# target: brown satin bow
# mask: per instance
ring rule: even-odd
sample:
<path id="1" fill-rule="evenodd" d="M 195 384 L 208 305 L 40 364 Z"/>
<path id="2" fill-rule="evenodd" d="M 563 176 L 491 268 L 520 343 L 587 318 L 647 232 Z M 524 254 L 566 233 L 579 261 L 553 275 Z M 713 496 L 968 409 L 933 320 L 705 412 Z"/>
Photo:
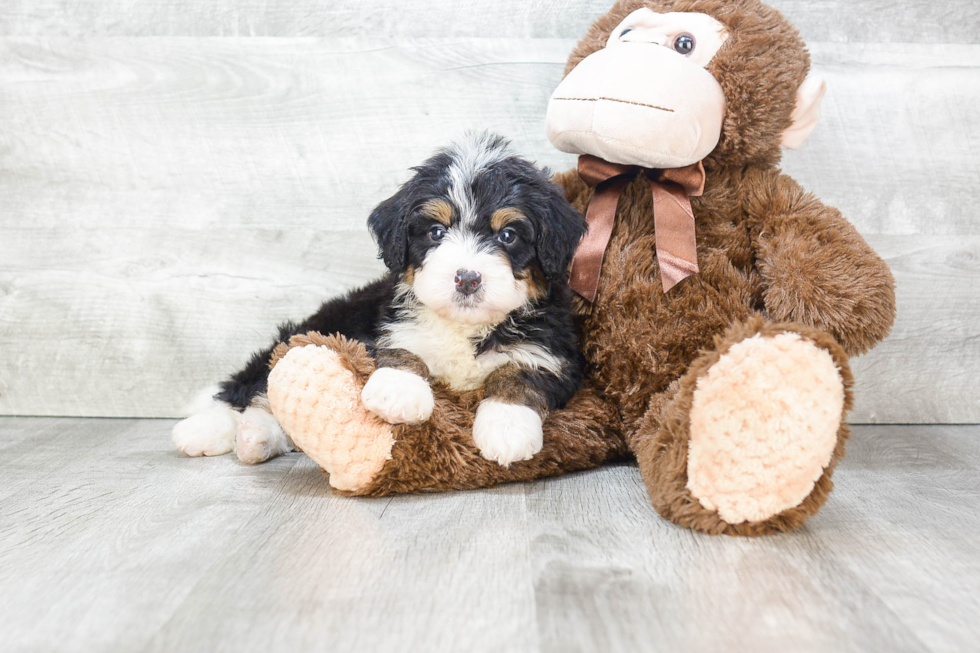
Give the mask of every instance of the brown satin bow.
<path id="1" fill-rule="evenodd" d="M 654 222 L 657 257 L 665 293 L 680 281 L 698 272 L 694 219 L 689 197 L 703 194 L 705 179 L 704 167 L 700 162 L 682 168 L 657 170 L 612 163 L 591 155 L 580 155 L 578 165 L 579 175 L 588 186 L 596 188 L 587 210 L 588 231 L 575 253 L 568 284 L 588 301 L 594 301 L 604 253 L 610 239 L 619 198 L 622 191 L 637 174 L 645 174 L 650 182 L 654 206 Z"/>

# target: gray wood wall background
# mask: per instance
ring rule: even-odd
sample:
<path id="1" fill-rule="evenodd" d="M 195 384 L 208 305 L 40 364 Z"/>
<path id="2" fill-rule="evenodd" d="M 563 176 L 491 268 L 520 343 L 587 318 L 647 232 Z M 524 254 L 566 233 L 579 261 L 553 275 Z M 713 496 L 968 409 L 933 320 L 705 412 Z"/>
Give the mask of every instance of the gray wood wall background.
<path id="1" fill-rule="evenodd" d="M 510 137 L 522 153 L 557 170 L 573 166 L 572 158 L 555 151 L 544 136 L 543 111 L 573 43 L 612 0 L 380 0 L 370 3 L 353 0 L 1 0 L 0 5 L 0 415 L 173 416 L 199 388 L 238 368 L 253 349 L 268 343 L 278 320 L 304 317 L 324 299 L 381 272 L 364 223 L 369 210 L 407 177 L 407 168 L 467 129 L 490 128 Z M 980 98 L 980 9 L 975 0 L 773 0 L 810 42 L 815 67 L 829 82 L 822 123 L 802 151 L 786 153 L 784 169 L 828 203 L 839 207 L 891 265 L 898 283 L 899 319 L 890 339 L 854 363 L 860 387 L 854 421 L 886 423 L 980 422 Z"/>

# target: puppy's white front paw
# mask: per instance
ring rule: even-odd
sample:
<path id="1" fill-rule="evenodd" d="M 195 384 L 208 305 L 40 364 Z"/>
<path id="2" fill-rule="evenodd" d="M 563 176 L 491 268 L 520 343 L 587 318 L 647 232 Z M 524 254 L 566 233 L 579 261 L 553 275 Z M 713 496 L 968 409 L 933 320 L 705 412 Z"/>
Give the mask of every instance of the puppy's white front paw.
<path id="1" fill-rule="evenodd" d="M 366 408 L 388 422 L 394 424 L 400 423 L 417 424 L 425 421 L 430 417 L 434 407 L 434 398 L 428 382 L 416 374 L 394 368 L 380 367 L 371 375 L 364 387 L 361 396 L 362 402 Z"/>
<path id="2" fill-rule="evenodd" d="M 215 402 L 211 407 L 177 423 L 172 430 L 172 439 L 178 450 L 188 456 L 214 456 L 228 453 L 234 448 L 238 424 L 239 414 L 226 404 Z"/>
<path id="3" fill-rule="evenodd" d="M 507 468 L 511 463 L 530 459 L 541 450 L 543 443 L 542 420 L 538 413 L 529 407 L 488 399 L 481 402 L 477 410 L 473 428 L 473 438 L 483 457 L 497 462 Z"/>

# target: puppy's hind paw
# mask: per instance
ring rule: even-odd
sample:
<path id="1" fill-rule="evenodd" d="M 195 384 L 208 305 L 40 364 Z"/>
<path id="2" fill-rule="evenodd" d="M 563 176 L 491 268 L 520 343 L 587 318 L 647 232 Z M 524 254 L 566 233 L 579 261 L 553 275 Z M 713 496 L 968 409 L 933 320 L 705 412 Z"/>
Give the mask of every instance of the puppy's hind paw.
<path id="1" fill-rule="evenodd" d="M 247 464 L 257 464 L 274 457 L 294 450 L 293 444 L 273 416 L 268 412 L 260 408 L 250 407 L 244 411 L 241 417 L 236 442 L 236 449 L 239 460 Z"/>
<path id="2" fill-rule="evenodd" d="M 190 457 L 223 455 L 234 449 L 239 417 L 238 413 L 225 404 L 216 402 L 212 407 L 197 413 L 177 423 L 172 430 L 172 439 L 178 451 Z"/>
<path id="3" fill-rule="evenodd" d="M 473 428 L 473 438 L 483 457 L 496 462 L 505 467 L 514 462 L 528 460 L 541 450 L 543 442 L 542 420 L 538 413 L 529 407 L 488 399 L 481 402 L 477 410 Z"/>

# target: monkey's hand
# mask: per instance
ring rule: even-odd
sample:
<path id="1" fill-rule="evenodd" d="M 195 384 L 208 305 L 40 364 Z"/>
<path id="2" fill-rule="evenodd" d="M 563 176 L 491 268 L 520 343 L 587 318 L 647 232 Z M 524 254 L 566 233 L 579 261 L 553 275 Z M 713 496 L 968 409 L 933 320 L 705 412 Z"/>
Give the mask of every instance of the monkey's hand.
<path id="1" fill-rule="evenodd" d="M 826 206 L 787 176 L 774 172 L 765 172 L 746 179 L 745 183 L 755 190 L 747 199 L 746 211 L 749 216 L 757 267 L 763 282 L 763 297 L 768 319 L 775 321 L 790 321 L 822 329 L 833 335 L 850 356 L 864 353 L 887 335 L 894 321 L 895 311 L 894 279 L 888 267 L 837 209 Z"/>

